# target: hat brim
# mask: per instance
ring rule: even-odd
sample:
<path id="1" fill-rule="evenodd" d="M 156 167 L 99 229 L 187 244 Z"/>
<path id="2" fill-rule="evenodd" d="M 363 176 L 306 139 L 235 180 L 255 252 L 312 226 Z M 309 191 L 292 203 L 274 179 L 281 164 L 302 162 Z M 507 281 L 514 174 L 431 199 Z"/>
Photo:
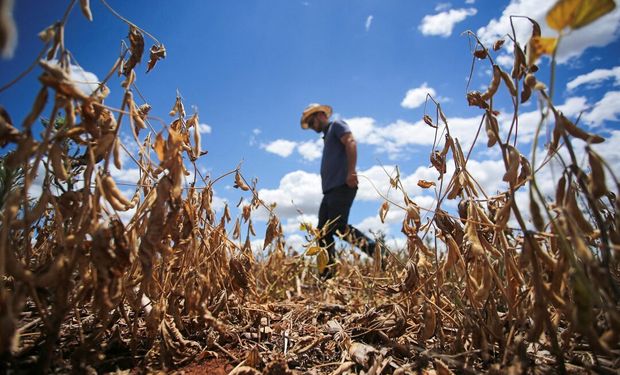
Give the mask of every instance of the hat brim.
<path id="1" fill-rule="evenodd" d="M 322 112 L 325 113 L 328 118 L 332 115 L 332 108 L 328 105 L 318 105 L 320 106 L 315 106 L 304 111 L 301 118 L 300 122 L 303 129 L 308 129 L 309 125 L 307 121 L 310 116 L 318 112 Z"/>

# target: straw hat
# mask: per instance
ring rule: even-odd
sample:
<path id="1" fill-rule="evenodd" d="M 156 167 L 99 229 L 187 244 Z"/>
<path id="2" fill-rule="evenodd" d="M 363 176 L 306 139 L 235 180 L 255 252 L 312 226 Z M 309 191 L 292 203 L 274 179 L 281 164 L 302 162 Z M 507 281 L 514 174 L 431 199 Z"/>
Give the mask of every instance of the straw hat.
<path id="1" fill-rule="evenodd" d="M 300 123 L 303 129 L 309 129 L 309 125 L 306 120 L 313 114 L 318 112 L 322 112 L 326 114 L 327 118 L 331 117 L 332 111 L 331 106 L 327 105 L 323 105 L 316 103 L 312 103 L 307 106 L 304 110 L 302 114 Z"/>

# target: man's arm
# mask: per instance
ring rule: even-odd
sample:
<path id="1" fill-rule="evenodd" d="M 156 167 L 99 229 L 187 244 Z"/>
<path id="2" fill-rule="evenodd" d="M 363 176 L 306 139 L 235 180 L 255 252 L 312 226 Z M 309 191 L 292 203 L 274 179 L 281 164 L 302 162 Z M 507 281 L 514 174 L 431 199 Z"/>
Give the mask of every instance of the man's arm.
<path id="1" fill-rule="evenodd" d="M 347 157 L 347 173 L 346 184 L 350 187 L 354 188 L 358 186 L 358 180 L 356 170 L 357 153 L 356 144 L 355 138 L 353 137 L 352 133 L 348 132 L 343 135 L 340 139 L 344 146 Z"/>

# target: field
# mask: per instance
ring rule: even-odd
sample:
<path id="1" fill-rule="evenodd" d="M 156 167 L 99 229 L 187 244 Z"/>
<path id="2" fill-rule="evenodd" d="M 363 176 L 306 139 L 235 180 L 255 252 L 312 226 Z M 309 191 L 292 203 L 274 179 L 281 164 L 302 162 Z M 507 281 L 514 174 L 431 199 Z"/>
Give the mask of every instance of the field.
<path id="1" fill-rule="evenodd" d="M 553 104 L 553 82 L 538 82 L 536 61 L 542 54 L 553 56 L 558 39 L 541 38 L 539 25 L 532 20 L 532 37 L 526 48 L 508 38 L 491 46 L 482 45 L 472 32 L 472 61 L 493 68 L 492 80 L 484 92 L 468 91 L 467 102 L 483 113 L 475 146 L 500 149 L 505 167 L 506 192 L 486 197 L 468 170 L 469 154 L 451 134 L 449 112 L 431 97 L 424 121 L 437 132 L 429 159 L 437 173 L 437 181 L 419 181 L 420 186 L 437 188 L 440 196 L 427 221 L 396 175 L 390 178 L 391 187 L 403 195 L 404 205 L 386 199 L 378 213 L 384 218 L 389 210 L 402 210 L 406 249 L 386 248 L 372 260 L 341 256 L 336 277 L 323 281 L 317 276 L 327 264 L 327 252 L 317 245 L 322 232 L 307 225 L 307 247 L 290 249 L 271 205 L 260 198 L 256 183 L 245 178 L 240 166 L 213 180 L 201 177 L 195 162 L 207 152 L 201 149 L 197 114 L 188 114 L 179 95 L 163 132 L 154 130 L 148 102 L 135 88 L 135 67 L 144 60 L 150 71 L 167 54 L 164 46 L 156 42 L 147 51 L 144 31 L 130 21 L 126 47 L 97 90 L 87 96 L 69 76 L 70 55 L 62 42 L 66 17 L 40 34 L 47 46 L 36 67 L 41 87 L 32 96 L 32 110 L 24 120 L 11 119 L 10 108 L 0 107 L 0 140 L 3 151 L 0 180 L 0 357 L 2 373 L 52 372 L 121 373 L 164 372 L 234 374 L 282 374 L 545 373 L 617 373 L 620 369 L 620 210 L 618 181 L 606 161 L 589 146 L 606 140 L 581 128 L 577 119 L 566 118 Z M 546 117 L 554 126 L 544 161 L 523 154 L 516 146 L 520 105 L 537 97 L 543 102 L 539 132 Z M 141 171 L 133 196 L 125 196 L 110 173 L 111 168 L 123 169 L 121 154 L 128 151 L 119 134 L 121 128 L 130 129 L 140 152 L 128 155 Z M 216 215 L 213 206 L 213 186 L 221 179 L 232 179 L 240 193 L 250 197 L 232 218 L 228 208 Z M 552 160 L 560 160 L 564 166 L 553 197 L 544 197 L 537 185 L 537 174 Z M 265 256 L 258 258 L 249 244 L 254 232 L 251 215 L 261 206 L 271 212 L 264 237 Z M 581 27 L 604 14 L 585 11 L 577 21 L 557 12 L 549 18 L 558 30 Z M 499 90 L 512 96 L 513 123 L 499 125 L 493 99 Z M 104 101 L 110 75 L 122 74 L 123 101 L 116 107 Z M 505 71 L 493 61 L 493 52 L 514 46 L 514 69 Z M 42 196 L 30 197 L 29 191 L 38 172 L 45 175 Z M 530 207 L 518 207 L 515 192 L 528 191 Z M 68 7 L 80 6 L 85 17 L 92 17 L 87 1 L 73 2 Z M 456 171 L 449 180 L 444 177 L 448 160 L 454 160 Z M 41 118 L 47 118 L 40 138 L 31 131 Z M 458 213 L 444 208 L 448 200 L 458 200 Z M 122 222 L 118 213 L 134 212 L 130 219 Z"/>

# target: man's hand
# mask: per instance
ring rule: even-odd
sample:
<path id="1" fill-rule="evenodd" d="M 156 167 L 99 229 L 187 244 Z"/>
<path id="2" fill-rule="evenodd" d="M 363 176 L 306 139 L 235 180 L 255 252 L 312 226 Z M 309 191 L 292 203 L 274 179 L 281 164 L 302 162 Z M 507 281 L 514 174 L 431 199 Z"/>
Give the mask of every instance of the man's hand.
<path id="1" fill-rule="evenodd" d="M 356 143 L 355 139 L 350 132 L 344 134 L 340 139 L 344 146 L 347 157 L 347 163 L 348 171 L 346 179 L 346 183 L 349 187 L 353 188 L 357 188 L 358 184 L 358 179 L 356 171 L 357 153 Z"/>
<path id="2" fill-rule="evenodd" d="M 356 172 L 350 172 L 347 174 L 346 183 L 347 185 L 352 188 L 357 188 L 358 184 L 358 178 Z"/>

